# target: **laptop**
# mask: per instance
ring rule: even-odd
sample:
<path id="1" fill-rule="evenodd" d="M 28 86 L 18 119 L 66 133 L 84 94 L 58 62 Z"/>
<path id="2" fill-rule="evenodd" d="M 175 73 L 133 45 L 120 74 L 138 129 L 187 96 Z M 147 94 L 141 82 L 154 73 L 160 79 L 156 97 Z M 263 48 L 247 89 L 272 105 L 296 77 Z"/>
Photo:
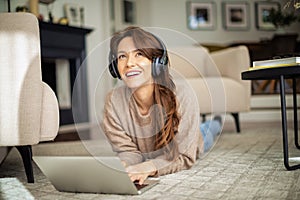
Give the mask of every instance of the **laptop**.
<path id="1" fill-rule="evenodd" d="M 58 191 L 69 192 L 92 193 L 122 194 L 127 194 L 136 195 L 144 192 L 152 187 L 159 182 L 159 178 L 148 178 L 143 185 L 136 184 L 132 182 L 125 170 L 125 168 L 122 164 L 120 159 L 116 156 L 99 157 L 85 156 L 33 156 L 33 159 L 40 169 L 48 178 L 53 185 Z"/>

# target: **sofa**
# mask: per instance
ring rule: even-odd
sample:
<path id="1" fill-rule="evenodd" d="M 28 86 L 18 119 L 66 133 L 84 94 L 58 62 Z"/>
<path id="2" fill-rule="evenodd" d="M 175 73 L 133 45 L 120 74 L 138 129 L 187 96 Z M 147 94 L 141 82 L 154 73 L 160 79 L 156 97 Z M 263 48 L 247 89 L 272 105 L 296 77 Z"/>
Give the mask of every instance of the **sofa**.
<path id="1" fill-rule="evenodd" d="M 246 46 L 241 46 L 231 47 L 216 51 L 210 53 L 204 46 L 180 46 L 169 48 L 168 51 L 171 69 L 176 73 L 175 78 L 183 77 L 193 89 L 198 99 L 198 103 L 203 121 L 205 121 L 207 116 L 223 115 L 227 113 L 233 115 L 236 128 L 236 130 L 239 134 L 240 130 L 239 113 L 244 112 L 248 112 L 250 109 L 251 83 L 248 81 L 241 81 L 241 72 L 247 70 L 250 65 L 250 59 L 248 50 Z"/>

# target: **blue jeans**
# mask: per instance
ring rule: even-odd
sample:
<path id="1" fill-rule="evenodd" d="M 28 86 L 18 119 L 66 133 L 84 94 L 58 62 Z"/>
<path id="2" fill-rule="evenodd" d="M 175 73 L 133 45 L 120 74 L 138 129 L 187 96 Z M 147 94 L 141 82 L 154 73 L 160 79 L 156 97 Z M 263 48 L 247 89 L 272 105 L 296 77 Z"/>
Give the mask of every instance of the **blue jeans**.
<path id="1" fill-rule="evenodd" d="M 211 148 L 214 143 L 214 141 L 216 137 L 221 131 L 221 125 L 219 121 L 215 120 L 209 120 L 202 123 L 200 125 L 200 129 L 202 134 L 204 145 L 204 152 L 206 152 Z"/>

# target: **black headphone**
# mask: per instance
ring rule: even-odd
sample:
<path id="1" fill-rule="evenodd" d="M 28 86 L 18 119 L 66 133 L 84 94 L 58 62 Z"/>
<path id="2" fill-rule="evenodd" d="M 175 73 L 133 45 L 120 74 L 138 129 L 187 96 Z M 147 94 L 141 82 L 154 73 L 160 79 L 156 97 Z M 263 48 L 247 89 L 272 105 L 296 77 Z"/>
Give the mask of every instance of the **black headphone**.
<path id="1" fill-rule="evenodd" d="M 164 44 L 159 38 L 154 35 L 153 35 L 159 42 L 161 46 L 163 51 L 163 55 L 160 57 L 154 57 L 152 60 L 152 76 L 154 77 L 158 77 L 161 73 L 161 72 L 166 70 L 167 69 L 169 60 L 168 57 L 166 48 Z M 109 71 L 111 75 L 115 78 L 121 79 L 121 77 L 119 73 L 117 63 L 117 59 L 115 55 L 110 51 L 109 56 Z"/>

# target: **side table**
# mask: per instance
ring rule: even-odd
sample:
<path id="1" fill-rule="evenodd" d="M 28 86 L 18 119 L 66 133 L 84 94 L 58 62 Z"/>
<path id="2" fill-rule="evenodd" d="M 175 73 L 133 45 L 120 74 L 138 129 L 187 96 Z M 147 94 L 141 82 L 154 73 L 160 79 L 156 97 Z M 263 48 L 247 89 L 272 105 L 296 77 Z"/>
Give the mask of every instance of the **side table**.
<path id="1" fill-rule="evenodd" d="M 285 88 L 285 79 L 292 79 L 293 102 L 294 126 L 294 140 L 296 148 L 300 149 L 300 146 L 298 140 L 298 124 L 297 109 L 296 78 L 300 77 L 300 68 L 299 64 L 294 66 L 277 67 L 245 71 L 241 73 L 242 80 L 265 80 L 278 79 L 280 82 L 280 90 L 281 110 L 282 124 L 283 144 L 283 148 L 284 164 L 287 170 L 294 170 L 300 168 L 300 164 L 290 165 L 289 160 L 290 162 L 289 153 L 288 143 L 287 124 L 286 107 Z"/>

